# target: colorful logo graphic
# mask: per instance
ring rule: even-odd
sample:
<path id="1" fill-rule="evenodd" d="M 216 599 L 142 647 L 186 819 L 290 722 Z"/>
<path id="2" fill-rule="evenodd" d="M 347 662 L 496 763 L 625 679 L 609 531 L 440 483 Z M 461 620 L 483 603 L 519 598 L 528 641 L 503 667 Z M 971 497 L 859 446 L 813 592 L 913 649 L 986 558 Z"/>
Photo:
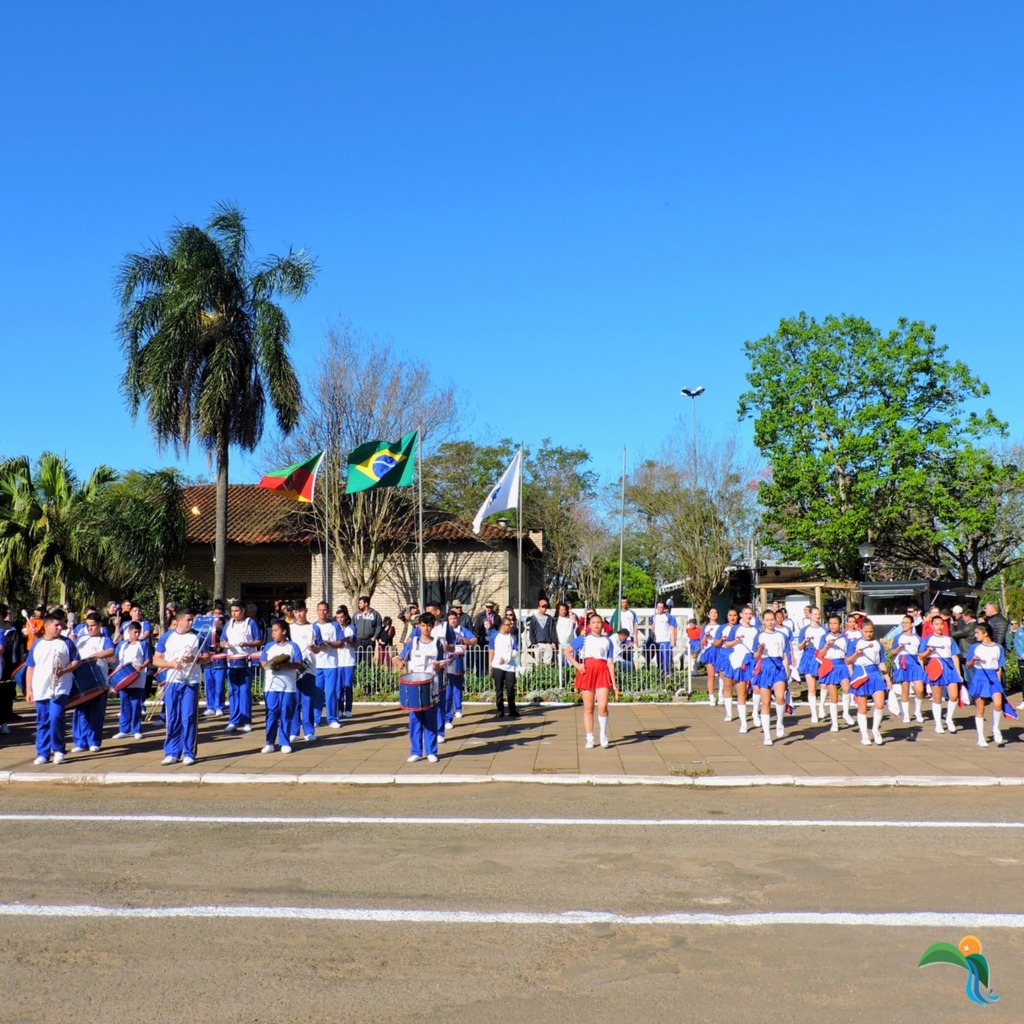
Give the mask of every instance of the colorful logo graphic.
<path id="1" fill-rule="evenodd" d="M 975 935 L 963 936 L 957 946 L 946 942 L 935 943 L 926 949 L 922 956 L 918 966 L 922 967 L 934 964 L 949 964 L 958 966 L 969 972 L 965 988 L 967 997 L 976 1004 L 985 1005 L 996 1002 L 999 998 L 989 986 L 990 972 L 988 962 L 981 952 L 981 942 Z"/>

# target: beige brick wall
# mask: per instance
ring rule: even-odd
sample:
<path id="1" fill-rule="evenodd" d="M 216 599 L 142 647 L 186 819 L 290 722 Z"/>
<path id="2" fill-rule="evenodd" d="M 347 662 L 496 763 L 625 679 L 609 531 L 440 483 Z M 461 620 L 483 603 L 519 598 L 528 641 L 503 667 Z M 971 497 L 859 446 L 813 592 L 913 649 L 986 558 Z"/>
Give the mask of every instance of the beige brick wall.
<path id="1" fill-rule="evenodd" d="M 228 544 L 226 594 L 218 595 L 230 600 L 241 595 L 243 585 L 301 584 L 307 601 L 311 595 L 311 555 L 306 546 L 280 543 L 259 545 Z M 191 545 L 186 551 L 183 569 L 187 575 L 203 583 L 212 590 L 214 573 L 214 565 L 211 545 Z"/>

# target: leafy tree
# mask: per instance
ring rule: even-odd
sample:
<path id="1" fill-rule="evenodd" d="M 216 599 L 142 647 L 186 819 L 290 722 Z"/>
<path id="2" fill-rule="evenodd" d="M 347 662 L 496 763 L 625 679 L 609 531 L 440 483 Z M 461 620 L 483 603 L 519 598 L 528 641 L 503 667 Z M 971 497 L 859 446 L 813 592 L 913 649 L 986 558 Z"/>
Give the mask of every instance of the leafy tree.
<path id="1" fill-rule="evenodd" d="M 622 579 L 623 595 L 630 600 L 631 607 L 643 607 L 652 606 L 656 600 L 654 580 L 641 568 L 624 558 Z M 603 567 L 599 603 L 603 606 L 618 608 L 618 594 L 619 580 L 617 551 L 614 556 L 607 559 Z"/>
<path id="2" fill-rule="evenodd" d="M 226 570 L 228 464 L 231 444 L 252 452 L 263 434 L 265 408 L 268 400 L 281 433 L 288 434 L 298 423 L 301 407 L 300 385 L 288 356 L 290 329 L 287 317 L 274 298 L 300 299 L 309 291 L 316 274 L 315 264 L 302 250 L 252 263 L 243 213 L 235 205 L 219 204 L 205 229 L 183 224 L 171 230 L 166 247 L 128 255 L 118 270 L 118 286 L 122 315 L 118 328 L 126 364 L 121 387 L 134 417 L 143 402 L 158 444 L 187 452 L 194 435 L 216 464 L 215 592 L 223 594 Z"/>
<path id="3" fill-rule="evenodd" d="M 916 536 L 940 522 L 945 533 L 959 529 L 972 515 L 969 500 L 947 482 L 963 479 L 962 473 L 975 458 L 973 442 L 1005 431 L 990 411 L 965 411 L 965 404 L 988 395 L 988 387 L 961 362 L 948 360 L 946 347 L 935 342 L 935 328 L 901 318 L 894 329 L 884 334 L 863 318 L 828 316 L 821 324 L 802 312 L 796 319 L 783 319 L 775 333 L 745 344 L 750 389 L 739 396 L 739 418 L 753 417 L 755 443 L 772 468 L 770 478 L 761 482 L 758 497 L 768 513 L 766 521 L 780 529 L 765 538 L 785 556 L 832 576 L 854 578 L 861 568 L 856 546 L 870 534 L 881 558 L 899 551 L 909 531 Z"/>
<path id="4" fill-rule="evenodd" d="M 99 498 L 104 488 L 116 478 L 115 472 L 107 466 L 99 466 L 84 483 L 80 483 L 67 460 L 46 451 L 41 455 L 34 474 L 27 458 L 13 458 L 0 466 L 0 593 L 13 597 L 28 585 L 42 603 L 55 597 L 64 604 L 71 596 L 76 598 L 98 582 L 95 570 L 97 534 L 89 528 L 89 509 Z"/>

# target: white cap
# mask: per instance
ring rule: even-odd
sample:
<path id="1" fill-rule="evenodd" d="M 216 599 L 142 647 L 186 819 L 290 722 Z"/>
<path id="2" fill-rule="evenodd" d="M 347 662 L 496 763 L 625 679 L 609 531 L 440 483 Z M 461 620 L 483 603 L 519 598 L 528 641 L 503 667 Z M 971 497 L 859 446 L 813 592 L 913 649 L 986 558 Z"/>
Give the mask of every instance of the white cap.
<path id="1" fill-rule="evenodd" d="M 959 605 L 955 605 L 952 609 L 953 615 L 961 615 L 964 611 L 963 607 Z"/>

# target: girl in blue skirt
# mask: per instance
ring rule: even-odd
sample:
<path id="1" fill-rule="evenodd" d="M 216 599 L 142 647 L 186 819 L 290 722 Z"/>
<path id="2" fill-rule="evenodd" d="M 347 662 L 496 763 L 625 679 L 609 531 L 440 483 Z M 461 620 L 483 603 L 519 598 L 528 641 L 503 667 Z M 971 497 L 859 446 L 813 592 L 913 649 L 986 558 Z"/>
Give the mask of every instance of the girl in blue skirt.
<path id="1" fill-rule="evenodd" d="M 767 610 L 763 617 L 763 628 L 755 642 L 756 665 L 752 675 L 753 686 L 760 691 L 761 717 L 765 745 L 772 745 L 770 699 L 774 695 L 776 718 L 776 737 L 781 739 L 784 734 L 785 691 L 788 677 L 789 657 L 789 632 L 778 631 L 776 627 L 776 614 Z"/>
<path id="2" fill-rule="evenodd" d="M 715 664 L 721 681 L 722 691 L 722 699 L 725 709 L 724 721 L 729 722 L 733 720 L 733 690 L 734 684 L 729 657 L 729 652 L 724 645 L 727 641 L 732 640 L 738 621 L 738 613 L 735 608 L 730 608 L 727 613 L 727 621 L 725 625 L 719 627 L 717 634 L 713 640 Z"/>
<path id="3" fill-rule="evenodd" d="M 860 731 L 862 744 L 870 745 L 873 740 L 876 745 L 882 745 L 884 741 L 880 729 L 888 686 L 888 673 L 884 650 L 880 642 L 874 639 L 874 625 L 867 619 L 860 627 L 862 635 L 856 642 L 853 650 L 845 660 L 847 665 L 852 667 L 850 686 L 857 708 L 857 721 Z M 871 738 L 868 734 L 867 717 L 867 706 L 869 698 L 873 703 L 873 716 Z"/>
<path id="4" fill-rule="evenodd" d="M 908 614 L 901 621 L 902 632 L 893 640 L 892 651 L 894 658 L 894 667 L 892 675 L 893 684 L 900 687 L 901 697 L 902 721 L 907 724 L 910 720 L 909 707 L 910 691 L 914 692 L 915 709 L 914 714 L 917 723 L 923 723 L 922 704 L 924 693 L 925 677 L 920 658 L 922 642 L 915 632 L 913 620 Z M 941 707 L 939 707 L 936 722 L 941 715 Z"/>
<path id="5" fill-rule="evenodd" d="M 801 651 L 797 668 L 799 674 L 804 680 L 807 687 L 807 698 L 809 703 L 812 723 L 817 723 L 819 718 L 819 709 L 816 702 L 818 679 L 818 670 L 819 662 L 815 653 L 827 630 L 822 626 L 820 609 L 815 606 L 808 610 L 808 622 L 800 631 L 797 647 Z"/>
<path id="6" fill-rule="evenodd" d="M 703 628 L 698 661 L 705 666 L 707 678 L 708 703 L 713 707 L 715 703 L 717 667 L 716 662 L 716 649 L 712 643 L 719 630 L 718 615 L 717 609 L 711 608 L 708 613 L 708 619 Z"/>
<path id="7" fill-rule="evenodd" d="M 841 632 L 841 619 L 834 614 L 828 618 L 828 631 L 819 643 L 819 650 L 823 659 L 832 662 L 831 670 L 821 675 L 821 670 L 824 666 L 819 666 L 819 678 L 820 684 L 826 692 L 831 723 L 830 732 L 839 732 L 837 703 L 839 687 L 843 688 L 844 692 L 848 697 L 849 675 L 845 661 L 848 653 L 848 642 Z M 849 725 L 855 724 L 854 720 L 848 717 L 848 713 L 843 715 Z"/>
<path id="8" fill-rule="evenodd" d="M 956 733 L 954 715 L 958 705 L 959 687 L 962 682 L 959 654 L 948 634 L 947 627 L 941 615 L 937 614 L 931 619 L 932 631 L 927 638 L 922 656 L 922 663 L 931 683 L 931 693 L 936 733 L 944 732 L 941 721 L 941 705 L 944 686 L 947 694 L 946 729 L 951 733 Z M 928 663 L 934 660 L 941 668 L 941 672 L 929 674 Z"/>
<path id="9" fill-rule="evenodd" d="M 975 706 L 975 721 L 979 746 L 987 746 L 984 731 L 984 714 L 986 702 L 990 702 L 992 706 L 993 741 L 1001 747 L 1005 742 L 999 727 L 1005 693 L 1003 682 L 1005 659 L 1004 648 L 993 641 L 991 627 L 986 623 L 978 623 L 975 629 L 976 643 L 969 649 L 966 667 L 974 669 L 969 685 L 969 695 Z"/>

